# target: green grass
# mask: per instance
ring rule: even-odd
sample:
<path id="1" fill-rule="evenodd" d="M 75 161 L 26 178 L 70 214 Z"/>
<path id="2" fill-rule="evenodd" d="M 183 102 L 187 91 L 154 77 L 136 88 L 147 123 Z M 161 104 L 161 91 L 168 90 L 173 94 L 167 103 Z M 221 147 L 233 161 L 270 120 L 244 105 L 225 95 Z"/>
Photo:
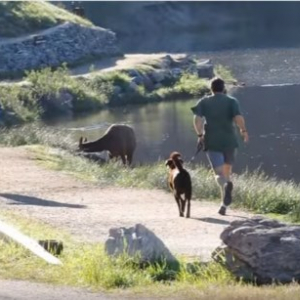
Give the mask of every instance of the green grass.
<path id="1" fill-rule="evenodd" d="M 42 222 L 29 218 L 21 217 L 9 210 L 1 209 L 0 218 L 34 239 L 54 239 L 63 241 L 64 249 L 59 258 L 62 262 L 62 266 L 49 265 L 18 244 L 0 242 L 0 261 L 1 265 L 0 278 L 5 279 L 27 280 L 52 284 L 90 288 L 94 291 L 106 292 L 121 297 L 125 295 L 137 297 L 147 296 L 160 297 L 168 297 L 172 299 L 205 299 L 209 300 L 218 299 L 229 300 L 284 299 L 289 296 L 293 299 L 300 299 L 300 288 L 298 284 L 283 285 L 275 285 L 259 287 L 237 280 L 226 270 L 220 265 L 214 262 L 203 263 L 199 261 L 189 262 L 183 257 L 178 257 L 179 267 L 175 269 L 166 263 L 152 264 L 141 267 L 136 258 L 131 258 L 124 254 L 117 258 L 111 258 L 106 255 L 102 244 L 82 243 L 74 239 L 67 233 Z"/>
<path id="2" fill-rule="evenodd" d="M 184 98 L 188 97 L 193 98 L 200 97 L 209 92 L 209 84 L 208 80 L 200 78 L 196 75 L 185 73 L 180 78 L 173 86 L 169 87 L 162 87 L 153 93 L 163 99 L 168 99 L 166 100 L 173 99 Z"/>
<path id="3" fill-rule="evenodd" d="M 119 163 L 111 163 L 100 166 L 88 160 L 72 155 L 78 144 L 74 142 L 70 133 L 33 124 L 24 127 L 9 129 L 3 129 L 0 133 L 1 143 L 9 146 L 32 145 L 42 145 L 47 147 L 37 147 L 37 155 L 40 161 L 52 168 L 70 173 L 83 179 L 94 181 L 101 185 L 116 186 L 139 188 L 149 188 L 168 189 L 166 182 L 166 170 L 163 162 L 156 163 L 149 165 L 136 165 L 133 169 L 119 168 Z M 257 171 L 255 172 L 246 172 L 240 175 L 234 174 L 233 179 L 235 185 L 233 197 L 235 198 L 234 205 L 236 207 L 250 210 L 258 213 L 283 215 L 289 220 L 296 222 L 300 222 L 300 186 L 292 181 L 280 181 L 266 175 L 263 172 Z M 212 171 L 200 165 L 187 165 L 190 170 L 192 178 L 199 179 L 193 181 L 193 194 L 196 199 L 218 200 L 220 196 L 218 186 L 216 185 Z M 53 147 L 61 148 L 61 151 L 53 151 Z"/>
<path id="4" fill-rule="evenodd" d="M 236 78 L 234 76 L 232 72 L 228 67 L 221 65 L 217 65 L 214 67 L 215 75 L 222 78 L 227 84 L 231 84 L 236 82 Z"/>
<path id="5" fill-rule="evenodd" d="M 0 261 L 1 265 L 0 278 L 5 279 L 12 279 L 27 280 L 52 284 L 90 288 L 94 291 L 103 291 L 112 295 L 141 297 L 146 295 L 156 297 L 168 297 L 172 299 L 220 299 L 227 300 L 282 299 L 289 297 L 293 299 L 300 299 L 300 285 L 292 284 L 283 286 L 277 285 L 258 287 L 238 281 L 220 265 L 215 263 L 187 262 L 183 257 L 179 257 L 179 268 L 175 270 L 165 263 L 159 264 L 153 264 L 142 267 L 138 264 L 136 258 L 130 258 L 125 254 L 116 259 L 112 259 L 106 255 L 102 244 L 81 243 L 75 240 L 67 233 L 60 229 L 57 229 L 42 222 L 27 218 L 21 217 L 17 214 L 7 210 L 1 210 L 0 219 L 12 224 L 22 232 L 35 239 L 56 239 L 64 242 L 64 249 L 59 258 L 63 262 L 62 266 L 49 265 L 22 247 L 12 243 L 4 243 L 0 240 Z"/>
<path id="6" fill-rule="evenodd" d="M 36 154 L 40 161 L 52 168 L 70 173 L 83 179 L 93 181 L 101 185 L 116 186 L 135 188 L 155 188 L 168 190 L 166 182 L 166 170 L 163 162 L 150 165 L 141 166 L 137 166 L 131 169 L 120 169 L 118 163 L 112 163 L 101 166 L 84 159 L 71 155 L 66 152 L 52 152 L 48 149 L 42 148 Z M 274 214 L 284 215 L 286 219 L 295 222 L 300 222 L 300 186 L 293 182 L 279 181 L 268 177 L 262 173 L 256 172 L 252 173 L 246 173 L 239 175 L 234 174 L 233 179 L 235 186 L 233 196 L 235 200 L 233 206 L 238 208 L 245 209 L 258 213 L 267 214 L 273 213 Z M 214 201 L 219 201 L 220 196 L 218 187 L 215 182 L 212 172 L 203 166 L 199 165 L 194 166 L 187 164 L 193 180 L 193 194 L 196 199 L 204 199 Z"/>
<path id="7" fill-rule="evenodd" d="M 17 85 L 12 86 L 0 86 L 0 105 L 3 110 L 3 114 L 1 116 L 1 121 L 6 125 L 11 125 L 23 123 L 30 122 L 38 120 L 41 114 L 41 110 L 38 104 L 37 99 L 32 89 L 28 88 L 23 88 Z"/>
<path id="8" fill-rule="evenodd" d="M 111 92 L 112 86 L 103 84 L 98 90 L 92 88 L 92 83 L 81 80 L 70 76 L 66 67 L 63 66 L 53 71 L 51 68 L 46 68 L 41 71 L 29 71 L 24 79 L 30 83 L 25 88 L 18 85 L 0 85 L 0 102 L 1 106 L 4 110 L 3 122 L 7 125 L 12 125 L 35 121 L 64 114 L 60 105 L 55 105 L 55 101 L 59 98 L 59 94 L 62 90 L 67 92 L 73 97 L 73 107 L 71 113 L 78 113 L 92 111 L 101 109 L 108 101 L 108 96 Z M 53 104 L 48 110 L 42 108 L 41 99 L 49 99 L 50 105 Z"/>
<path id="9" fill-rule="evenodd" d="M 58 148 L 68 150 L 75 149 L 75 145 L 70 134 L 57 129 L 41 126 L 36 123 L 31 123 L 33 124 L 28 124 L 21 127 L 5 128 L 0 129 L 1 145 L 11 146 L 34 145 L 44 145 Z"/>
<path id="10" fill-rule="evenodd" d="M 48 265 L 40 259 L 20 247 L 13 244 L 0 244 L 0 278 L 30 280 L 58 284 L 82 287 L 89 287 L 97 290 L 119 292 L 125 290 L 129 293 L 159 296 L 177 297 L 187 299 L 268 299 L 282 299 L 290 295 L 299 295 L 300 287 L 294 284 L 282 286 L 258 287 L 237 281 L 222 266 L 215 263 L 188 262 L 184 257 L 178 257 L 179 263 L 179 269 L 174 269 L 170 265 L 162 263 L 141 268 L 135 260 L 124 255 L 115 260 L 107 257 L 101 244 L 80 243 L 60 229 L 56 229 L 46 224 L 30 219 L 25 219 L 10 211 L 2 209 L 0 213 L 1 218 L 14 225 L 23 232 L 36 239 L 55 239 L 64 241 L 65 250 L 60 258 L 63 263 L 62 267 Z M 151 165 L 139 166 L 132 168 L 120 168 L 120 163 L 111 163 L 100 166 L 87 160 L 74 156 L 67 151 L 75 148 L 69 136 L 63 135 L 65 140 L 58 140 L 57 136 L 62 136 L 59 131 L 44 129 L 31 125 L 22 130 L 16 129 L 0 134 L 1 141 L 7 145 L 40 144 L 45 146 L 29 146 L 37 161 L 47 167 L 56 170 L 65 172 L 81 179 L 94 182 L 100 185 L 116 186 L 138 188 L 152 188 L 167 189 L 166 180 L 166 170 L 163 162 Z M 298 208 L 299 203 L 300 187 L 292 182 L 277 181 L 260 173 L 245 173 L 234 178 L 235 186 L 235 206 L 246 208 L 281 218 L 286 217 L 290 220 L 299 221 Z M 218 196 L 218 189 L 214 181 L 212 173 L 202 166 L 188 166 L 193 179 L 194 194 L 197 198 L 215 200 Z M 51 148 L 62 143 L 65 150 Z"/>
<path id="11" fill-rule="evenodd" d="M 149 165 L 137 165 L 133 168 L 119 168 L 119 163 L 111 163 L 100 166 L 86 159 L 81 158 L 72 154 L 77 147 L 69 133 L 32 124 L 21 128 L 5 129 L 0 132 L 1 143 L 8 146 L 33 145 L 43 145 L 43 146 L 35 148 L 38 159 L 49 167 L 70 173 L 83 179 L 93 181 L 101 185 L 140 188 L 149 188 L 168 189 L 166 182 L 166 170 L 163 162 L 156 163 Z M 233 194 L 235 207 L 246 209 L 259 213 L 268 214 L 274 214 L 284 216 L 287 221 L 300 222 L 300 186 L 292 181 L 281 181 L 271 177 L 266 176 L 263 172 L 257 171 L 252 173 L 246 172 L 240 175 L 234 174 L 233 179 L 235 186 Z M 216 185 L 212 171 L 200 165 L 191 165 L 187 164 L 193 179 L 193 190 L 194 198 L 210 200 L 218 200 L 220 196 L 218 186 Z M 53 150 L 53 147 L 61 148 L 59 151 Z"/>
<path id="12" fill-rule="evenodd" d="M 52 27 L 66 21 L 82 24 L 88 26 L 92 26 L 91 22 L 75 15 L 46 1 L 0 1 L 0 37 L 14 37 L 31 33 Z"/>
<path id="13" fill-rule="evenodd" d="M 63 241 L 64 245 L 64 251 L 59 257 L 63 264 L 62 266 L 49 265 L 22 247 L 13 243 L 5 243 L 0 240 L 0 259 L 1 265 L 0 278 L 11 279 L 33 280 L 43 282 L 84 287 L 89 287 L 99 290 L 106 290 L 136 288 L 141 288 L 155 286 L 162 289 L 164 286 L 175 285 L 195 285 L 203 286 L 206 284 L 214 284 L 223 285 L 234 281 L 233 277 L 224 269 L 219 265 L 215 263 L 204 264 L 199 262 L 195 263 L 188 262 L 183 258 L 179 258 L 180 263 L 179 268 L 174 269 L 171 265 L 165 262 L 143 266 L 142 268 L 138 262 L 138 257 L 131 258 L 124 253 L 124 254 L 117 258 L 111 258 L 105 254 L 104 248 L 102 244 L 81 243 L 72 239 L 72 237 L 63 231 L 54 228 L 46 224 L 28 218 L 20 217 L 16 214 L 9 211 L 2 210 L 0 214 L 1 218 L 10 224 L 14 224 L 15 227 L 34 239 L 54 239 Z"/>

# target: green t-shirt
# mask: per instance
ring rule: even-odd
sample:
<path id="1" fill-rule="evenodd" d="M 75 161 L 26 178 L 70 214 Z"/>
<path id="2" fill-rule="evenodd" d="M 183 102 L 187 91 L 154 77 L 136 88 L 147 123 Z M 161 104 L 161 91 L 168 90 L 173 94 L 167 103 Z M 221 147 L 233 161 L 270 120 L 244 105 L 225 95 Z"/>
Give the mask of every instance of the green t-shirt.
<path id="1" fill-rule="evenodd" d="M 195 106 L 191 108 L 194 114 L 201 117 L 205 117 L 205 134 L 204 138 L 205 146 L 206 150 L 217 151 L 224 151 L 234 149 L 238 147 L 238 142 L 235 127 L 233 122 L 233 118 L 238 115 L 241 115 L 240 109 L 238 101 L 234 98 L 222 93 L 217 93 L 210 96 L 202 97 Z"/>

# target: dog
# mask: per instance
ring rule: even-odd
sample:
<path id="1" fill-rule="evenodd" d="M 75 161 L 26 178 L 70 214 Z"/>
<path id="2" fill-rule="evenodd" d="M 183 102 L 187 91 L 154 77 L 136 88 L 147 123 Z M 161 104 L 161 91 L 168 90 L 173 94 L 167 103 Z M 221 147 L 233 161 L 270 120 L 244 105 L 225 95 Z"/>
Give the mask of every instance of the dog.
<path id="1" fill-rule="evenodd" d="M 169 167 L 169 171 L 168 184 L 170 189 L 173 193 L 175 199 L 178 206 L 179 212 L 179 217 L 184 217 L 186 203 L 187 201 L 187 209 L 186 218 L 190 218 L 191 203 L 192 191 L 192 185 L 191 178 L 189 173 L 183 166 L 183 160 L 179 152 L 172 152 L 168 160 L 166 160 L 165 165 Z M 183 194 L 184 198 L 181 198 Z"/>

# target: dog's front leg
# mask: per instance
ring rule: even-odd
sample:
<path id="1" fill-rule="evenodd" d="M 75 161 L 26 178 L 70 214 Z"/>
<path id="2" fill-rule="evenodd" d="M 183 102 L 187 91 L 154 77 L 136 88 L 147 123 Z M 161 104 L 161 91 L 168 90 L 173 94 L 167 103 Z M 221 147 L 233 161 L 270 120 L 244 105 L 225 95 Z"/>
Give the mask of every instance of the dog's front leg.
<path id="1" fill-rule="evenodd" d="M 186 201 L 185 199 L 185 203 L 187 200 L 187 211 L 186 218 L 190 218 L 190 214 L 191 202 L 188 198 Z"/>
<path id="2" fill-rule="evenodd" d="M 181 198 L 183 197 L 180 197 L 182 210 L 183 217 L 184 215 L 186 203 L 186 201 Z"/>
<path id="3" fill-rule="evenodd" d="M 179 197 L 176 193 L 174 196 L 178 206 L 179 212 L 179 216 L 181 217 L 185 216 L 183 214 L 182 208 L 182 205 L 180 195 Z"/>

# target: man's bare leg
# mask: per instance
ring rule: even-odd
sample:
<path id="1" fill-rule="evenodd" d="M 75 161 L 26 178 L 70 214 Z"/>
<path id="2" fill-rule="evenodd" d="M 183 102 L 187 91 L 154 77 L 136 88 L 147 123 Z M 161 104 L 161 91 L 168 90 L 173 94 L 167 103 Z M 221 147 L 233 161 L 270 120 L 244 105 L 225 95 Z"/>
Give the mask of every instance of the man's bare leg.
<path id="1" fill-rule="evenodd" d="M 214 168 L 215 178 L 216 181 L 220 188 L 221 194 L 221 198 L 223 203 L 224 193 L 224 187 L 227 181 L 227 179 L 224 173 L 224 165 Z"/>
<path id="2" fill-rule="evenodd" d="M 216 179 L 221 189 L 221 196 L 222 202 L 221 206 L 219 210 L 219 214 L 224 215 L 226 214 L 226 208 L 231 204 L 232 200 L 232 195 L 231 195 L 233 187 L 231 180 L 232 167 L 233 166 L 229 164 L 225 164 L 220 167 L 215 169 Z"/>
<path id="3" fill-rule="evenodd" d="M 231 181 L 231 179 L 232 165 L 228 164 L 224 164 L 223 169 L 223 173 L 226 180 L 226 182 L 224 186 L 223 195 L 223 202 L 219 211 L 219 214 L 224 215 L 226 214 L 226 208 L 231 204 L 232 200 L 232 195 L 233 185 Z"/>
<path id="4" fill-rule="evenodd" d="M 232 170 L 232 165 L 228 164 L 224 164 L 223 167 L 223 174 L 227 181 L 227 182 L 230 181 Z"/>

